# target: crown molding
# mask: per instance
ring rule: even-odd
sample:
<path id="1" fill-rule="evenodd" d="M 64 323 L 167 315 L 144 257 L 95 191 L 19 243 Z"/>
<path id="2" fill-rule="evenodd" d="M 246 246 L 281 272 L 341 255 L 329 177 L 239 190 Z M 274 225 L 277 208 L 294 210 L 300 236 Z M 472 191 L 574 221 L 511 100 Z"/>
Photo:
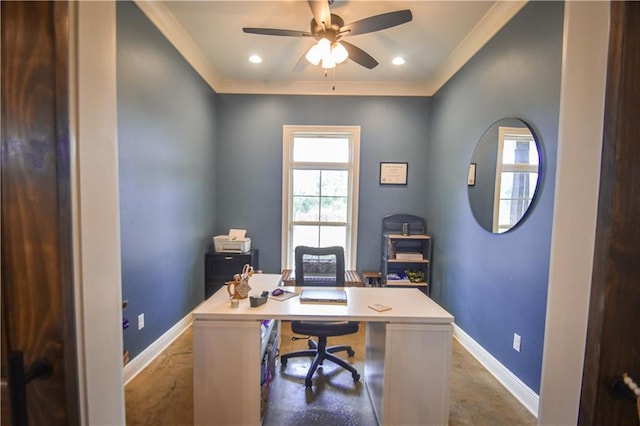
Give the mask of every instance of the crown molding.
<path id="1" fill-rule="evenodd" d="M 178 51 L 185 59 L 208 84 L 215 92 L 217 87 L 221 85 L 221 79 L 219 75 L 193 40 L 175 17 L 161 1 L 145 0 L 134 0 L 136 5 L 140 8 L 145 15 Z"/>
<path id="2" fill-rule="evenodd" d="M 507 23 L 527 4 L 528 0 L 498 1 L 492 7 L 445 61 L 427 78 L 426 82 L 416 83 L 388 82 L 383 83 L 365 82 L 279 81 L 253 81 L 223 80 L 193 40 L 166 6 L 161 1 L 135 0 L 136 4 L 148 18 L 188 62 L 202 77 L 216 93 L 239 94 L 326 95 L 361 96 L 432 96 L 460 69 Z"/>

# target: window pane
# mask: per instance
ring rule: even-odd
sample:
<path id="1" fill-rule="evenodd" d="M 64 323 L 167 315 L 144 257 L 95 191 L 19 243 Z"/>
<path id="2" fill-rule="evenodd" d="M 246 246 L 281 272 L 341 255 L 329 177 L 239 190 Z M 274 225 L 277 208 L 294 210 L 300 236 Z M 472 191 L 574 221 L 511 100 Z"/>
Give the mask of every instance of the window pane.
<path id="1" fill-rule="evenodd" d="M 500 201 L 498 223 L 499 227 L 505 227 L 507 231 L 518 222 L 520 218 L 522 218 L 528 207 L 531 201 L 530 199 L 504 199 Z"/>
<path id="2" fill-rule="evenodd" d="M 327 246 L 340 246 L 345 248 L 346 242 L 346 227 L 342 226 L 321 226 L 320 229 L 320 246 L 324 247 Z"/>
<path id="3" fill-rule="evenodd" d="M 521 172 L 503 172 L 501 175 L 500 198 L 522 198 L 531 199 L 533 195 L 533 189 L 535 189 L 535 183 L 537 179 L 537 173 Z"/>
<path id="4" fill-rule="evenodd" d="M 314 247 L 318 247 L 319 235 L 319 226 L 295 225 L 293 227 L 293 250 L 296 246 L 303 245 Z"/>
<path id="5" fill-rule="evenodd" d="M 349 160 L 349 140 L 346 138 L 325 138 L 303 137 L 294 137 L 293 144 L 293 161 L 300 162 L 328 162 L 347 163 Z"/>
<path id="6" fill-rule="evenodd" d="M 320 195 L 320 170 L 293 170 L 293 195 Z"/>
<path id="7" fill-rule="evenodd" d="M 293 221 L 313 221 L 317 222 L 320 217 L 320 210 L 319 205 L 320 197 L 293 196 Z"/>
<path id="8" fill-rule="evenodd" d="M 503 150 L 503 164 L 525 164 L 538 165 L 538 155 L 536 146 L 534 140 L 526 141 L 509 139 L 505 138 Z"/>
<path id="9" fill-rule="evenodd" d="M 346 226 L 324 226 L 320 227 L 311 225 L 294 225 L 293 228 L 292 247 L 292 251 L 290 255 L 294 258 L 295 247 L 302 245 L 314 247 L 339 246 L 346 248 Z"/>
<path id="10" fill-rule="evenodd" d="M 348 196 L 348 171 L 344 170 L 324 170 L 322 173 L 321 183 L 322 193 L 323 196 L 340 196 L 344 197 Z"/>
<path id="11" fill-rule="evenodd" d="M 320 213 L 321 211 L 320 219 L 321 221 L 340 222 L 346 223 L 347 219 L 347 197 L 323 197 L 322 199 Z"/>
<path id="12" fill-rule="evenodd" d="M 501 228 L 509 229 L 515 222 L 511 221 L 511 215 L 510 217 L 511 208 L 511 200 L 500 200 L 499 212 L 498 225 Z"/>

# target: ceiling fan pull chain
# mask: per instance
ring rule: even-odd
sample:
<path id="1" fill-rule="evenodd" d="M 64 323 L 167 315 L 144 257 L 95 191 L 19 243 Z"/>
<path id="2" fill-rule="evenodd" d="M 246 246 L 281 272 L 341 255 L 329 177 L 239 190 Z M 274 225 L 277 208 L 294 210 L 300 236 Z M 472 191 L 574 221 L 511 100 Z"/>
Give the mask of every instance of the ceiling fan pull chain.
<path id="1" fill-rule="evenodd" d="M 335 91 L 335 79 L 336 69 L 334 66 L 333 71 L 333 79 L 332 90 Z"/>

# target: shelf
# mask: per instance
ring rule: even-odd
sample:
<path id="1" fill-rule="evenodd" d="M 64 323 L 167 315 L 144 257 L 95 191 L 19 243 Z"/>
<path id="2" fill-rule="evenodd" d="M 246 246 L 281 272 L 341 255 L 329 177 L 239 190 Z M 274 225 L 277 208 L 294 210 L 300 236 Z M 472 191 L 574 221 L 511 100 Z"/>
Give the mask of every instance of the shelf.
<path id="1" fill-rule="evenodd" d="M 387 280 L 386 286 L 390 287 L 395 286 L 408 286 L 427 287 L 429 283 L 423 282 L 412 282 L 408 280 Z"/>
<path id="2" fill-rule="evenodd" d="M 427 235 L 421 234 L 410 235 L 394 234 L 386 234 L 387 237 L 391 239 L 404 239 L 411 240 L 409 239 L 423 240 L 430 239 L 431 237 Z"/>
<path id="3" fill-rule="evenodd" d="M 261 358 L 263 357 L 268 343 L 269 343 L 269 338 L 275 326 L 276 322 L 275 320 L 268 320 L 270 321 L 268 326 L 266 327 L 261 327 L 261 345 L 260 350 Z"/>
<path id="4" fill-rule="evenodd" d="M 426 223 L 424 219 L 417 216 L 405 214 L 388 215 L 383 219 L 382 232 L 381 282 L 382 286 L 416 288 L 428 295 L 430 289 L 431 271 L 431 252 L 432 240 L 430 236 L 426 234 Z M 405 229 L 407 223 L 415 233 L 403 236 L 401 229 Z M 412 282 L 409 278 L 423 280 L 419 282 Z M 403 278 L 395 280 L 388 277 Z"/>
<path id="5" fill-rule="evenodd" d="M 388 259 L 387 261 L 390 263 L 429 263 L 429 260 L 424 259 L 420 260 L 413 260 L 395 259 Z"/>

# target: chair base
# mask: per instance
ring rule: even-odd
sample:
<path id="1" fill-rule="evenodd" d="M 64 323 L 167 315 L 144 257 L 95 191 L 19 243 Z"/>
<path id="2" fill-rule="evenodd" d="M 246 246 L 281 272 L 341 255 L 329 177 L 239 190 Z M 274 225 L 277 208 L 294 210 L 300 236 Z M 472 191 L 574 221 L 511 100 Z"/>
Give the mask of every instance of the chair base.
<path id="1" fill-rule="evenodd" d="M 324 361 L 328 360 L 351 372 L 354 383 L 359 382 L 360 376 L 354 367 L 342 359 L 334 355 L 335 352 L 346 351 L 351 358 L 355 353 L 350 346 L 343 345 L 327 347 L 327 336 L 319 336 L 318 343 L 309 339 L 309 349 L 289 353 L 279 356 L 283 367 L 287 364 L 289 358 L 307 356 L 314 357 L 313 361 L 309 369 L 305 378 L 305 388 L 312 388 L 312 378 L 319 366 L 322 366 Z"/>

